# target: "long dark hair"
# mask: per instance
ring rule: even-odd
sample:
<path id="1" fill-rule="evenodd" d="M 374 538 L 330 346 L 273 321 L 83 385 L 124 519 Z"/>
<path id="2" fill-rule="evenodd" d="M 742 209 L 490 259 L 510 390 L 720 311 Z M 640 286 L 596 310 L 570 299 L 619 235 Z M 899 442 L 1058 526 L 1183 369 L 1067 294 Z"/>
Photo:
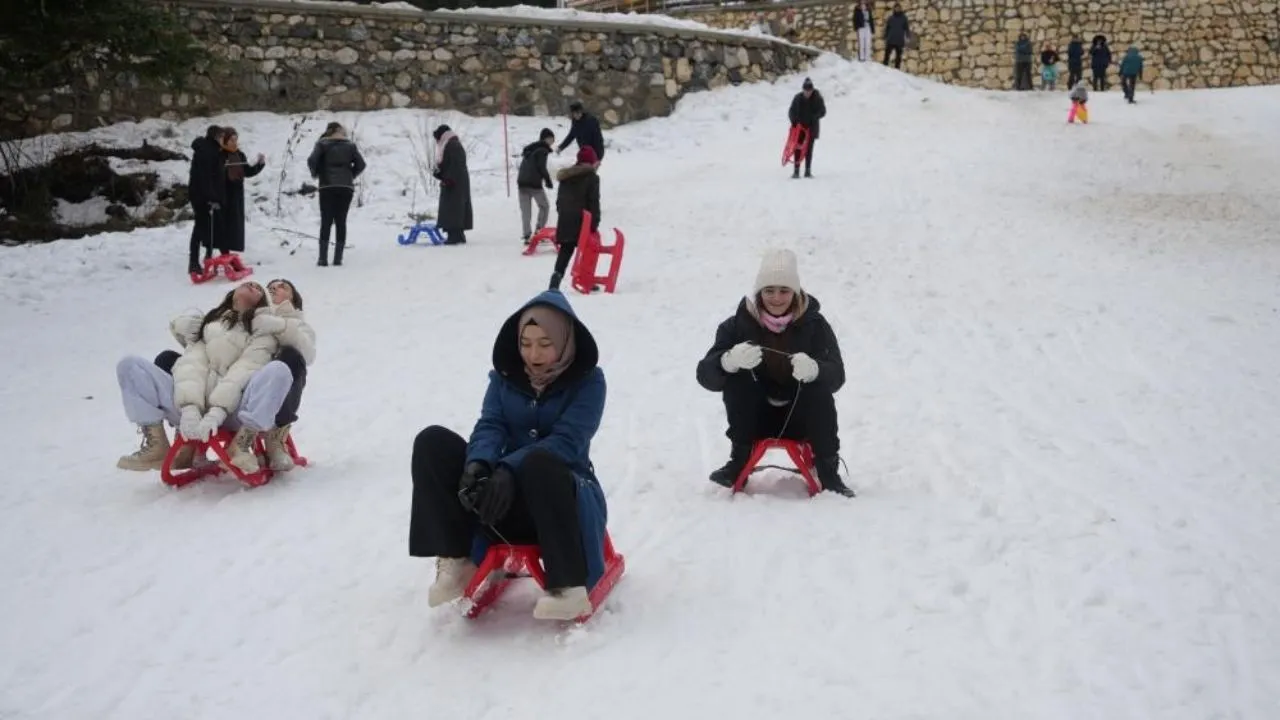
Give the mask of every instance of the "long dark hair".
<path id="1" fill-rule="evenodd" d="M 255 310 L 267 306 L 267 295 L 265 289 L 262 289 L 260 299 L 252 310 L 241 313 L 233 310 L 233 303 L 235 288 L 227 292 L 220 304 L 208 312 L 202 320 L 199 330 L 198 336 L 200 340 L 204 341 L 204 328 L 213 321 L 224 321 L 229 328 L 236 322 L 240 323 L 247 333 L 252 333 L 252 322 Z"/>
<path id="2" fill-rule="evenodd" d="M 268 288 L 277 282 L 286 284 L 291 291 L 291 303 L 297 311 L 303 311 L 303 299 L 296 287 L 292 282 L 284 278 L 277 278 L 270 281 L 267 285 Z"/>

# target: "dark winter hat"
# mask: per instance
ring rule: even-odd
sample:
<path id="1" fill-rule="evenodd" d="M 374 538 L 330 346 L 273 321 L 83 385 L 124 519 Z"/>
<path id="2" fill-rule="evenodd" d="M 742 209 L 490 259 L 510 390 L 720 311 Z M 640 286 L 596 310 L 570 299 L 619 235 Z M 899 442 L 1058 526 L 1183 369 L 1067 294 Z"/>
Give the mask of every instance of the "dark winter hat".
<path id="1" fill-rule="evenodd" d="M 555 136 L 553 131 L 548 128 L 544 128 L 540 131 L 539 140 L 542 141 L 551 138 L 553 139 Z"/>
<path id="2" fill-rule="evenodd" d="M 446 124 L 442 124 L 434 130 L 432 134 L 434 139 L 438 141 L 446 132 L 450 132 L 451 128 Z"/>
<path id="3" fill-rule="evenodd" d="M 579 101 L 575 101 L 570 104 L 569 108 L 570 112 L 583 112 L 584 108 L 582 103 Z"/>
<path id="4" fill-rule="evenodd" d="M 814 86 L 810 78 L 806 77 L 802 85 L 802 89 L 806 90 L 810 90 L 814 88 Z"/>
<path id="5" fill-rule="evenodd" d="M 217 125 L 212 125 L 207 128 L 205 137 L 210 140 L 214 140 L 215 141 L 220 139 L 223 133 L 223 129 Z"/>

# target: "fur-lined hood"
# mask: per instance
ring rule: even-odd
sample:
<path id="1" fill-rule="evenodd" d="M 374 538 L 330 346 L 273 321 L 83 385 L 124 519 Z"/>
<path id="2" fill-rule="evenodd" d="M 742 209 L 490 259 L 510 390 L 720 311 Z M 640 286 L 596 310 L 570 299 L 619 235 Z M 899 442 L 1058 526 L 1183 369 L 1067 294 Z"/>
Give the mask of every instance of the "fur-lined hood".
<path id="1" fill-rule="evenodd" d="M 580 176 L 590 174 L 596 174 L 597 170 L 594 166 L 575 164 L 561 169 L 557 171 L 556 178 L 557 182 L 563 182 L 569 179 Z"/>

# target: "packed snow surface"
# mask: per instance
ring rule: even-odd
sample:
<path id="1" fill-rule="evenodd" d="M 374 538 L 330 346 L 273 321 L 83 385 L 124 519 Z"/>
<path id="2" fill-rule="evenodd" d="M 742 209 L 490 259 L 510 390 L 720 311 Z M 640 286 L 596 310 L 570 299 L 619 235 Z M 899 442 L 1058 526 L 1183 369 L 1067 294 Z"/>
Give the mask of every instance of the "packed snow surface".
<path id="1" fill-rule="evenodd" d="M 506 196 L 507 161 L 545 125 L 564 136 L 566 118 L 511 118 L 505 151 L 502 121 L 410 110 L 284 118 L 264 113 L 110 126 L 63 140 L 124 145 L 146 138 L 181 150 L 212 121 L 236 126 L 247 154 L 267 153 L 268 170 L 249 182 L 248 259 L 260 281 L 283 275 L 298 284 L 319 344 L 294 437 L 313 464 L 250 492 L 224 479 L 173 492 L 153 473 L 128 473 L 113 466 L 140 439 L 123 415 L 113 370 L 118 357 L 171 349 L 170 316 L 217 303 L 228 284 L 192 285 L 183 273 L 190 224 L 0 250 L 0 399 L 5 480 L 0 486 L 0 717 L 129 719 L 324 718 L 784 718 L 1274 718 L 1280 716 L 1280 454 L 1279 185 L 1280 87 L 1142 94 L 1131 107 L 1116 92 L 1093 95 L 1091 125 L 1066 126 L 1066 94 L 996 94 L 935 85 L 881 67 L 826 61 L 811 73 L 828 104 L 811 180 L 793 180 L 779 164 L 788 104 L 802 78 L 688 95 L 672 115 L 611 130 L 602 171 L 604 228 L 622 227 L 629 243 L 617 294 L 570 297 L 599 342 L 610 395 L 592 455 L 608 496 L 610 531 L 629 568 L 600 613 L 581 628 L 535 622 L 527 582 L 478 622 L 425 604 L 434 563 L 407 557 L 410 443 L 421 428 L 438 423 L 468 434 L 479 410 L 495 331 L 511 311 L 546 285 L 552 255 L 521 256 L 516 198 Z M 693 367 L 753 280 L 762 249 L 794 247 L 805 288 L 819 299 L 841 342 L 849 381 L 837 397 L 843 454 L 857 498 L 805 497 L 800 482 L 774 471 L 735 499 L 705 478 L 728 454 L 721 399 L 695 385 Z M 315 267 L 316 200 L 284 193 L 306 180 L 304 158 L 326 121 L 351 125 L 368 161 L 344 267 Z M 450 122 L 469 147 L 477 225 L 465 247 L 398 246 L 410 211 L 434 210 L 435 197 L 418 182 L 413 147 L 438 121 Z"/>

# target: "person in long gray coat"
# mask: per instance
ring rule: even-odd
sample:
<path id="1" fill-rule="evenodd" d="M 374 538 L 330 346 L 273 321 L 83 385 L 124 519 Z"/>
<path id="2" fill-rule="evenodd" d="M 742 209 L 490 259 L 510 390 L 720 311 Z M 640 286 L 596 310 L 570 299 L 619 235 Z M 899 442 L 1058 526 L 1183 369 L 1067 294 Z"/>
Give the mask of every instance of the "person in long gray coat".
<path id="1" fill-rule="evenodd" d="M 436 223 L 437 227 L 446 234 L 446 245 L 466 243 L 465 231 L 473 228 L 473 214 L 466 151 L 461 142 L 447 125 L 441 125 L 432 133 L 437 143 L 435 178 L 440 181 L 441 186 Z"/>

